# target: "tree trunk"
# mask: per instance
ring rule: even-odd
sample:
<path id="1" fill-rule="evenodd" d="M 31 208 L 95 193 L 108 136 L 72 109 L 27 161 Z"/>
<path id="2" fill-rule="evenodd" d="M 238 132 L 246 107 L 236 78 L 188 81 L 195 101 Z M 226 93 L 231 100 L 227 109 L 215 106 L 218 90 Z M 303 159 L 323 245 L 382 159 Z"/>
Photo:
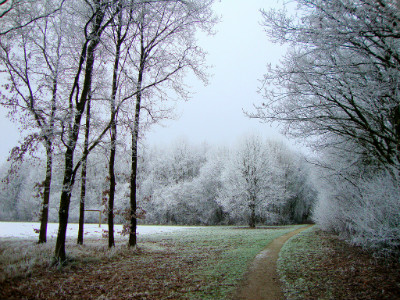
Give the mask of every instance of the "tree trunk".
<path id="1" fill-rule="evenodd" d="M 116 96 L 118 88 L 118 75 L 120 55 L 121 46 L 126 35 L 122 36 L 122 16 L 123 10 L 120 10 L 120 14 L 119 12 L 117 21 L 118 20 L 116 36 L 117 36 L 116 45 L 116 50 L 113 71 L 112 89 L 111 96 L 111 102 L 110 106 L 111 114 L 111 128 L 110 126 L 111 134 L 111 144 L 109 166 L 109 175 L 110 181 L 108 210 L 108 247 L 110 248 L 115 246 L 114 235 L 114 211 L 115 189 L 116 184 L 115 171 L 115 165 L 116 147 L 117 135 L 116 112 Z"/>
<path id="2" fill-rule="evenodd" d="M 63 184 L 63 188 L 61 196 L 59 211 L 59 226 L 56 244 L 55 253 L 55 257 L 60 264 L 66 260 L 66 254 L 65 249 L 66 235 L 68 220 L 69 208 L 71 196 L 71 190 L 72 186 L 71 184 L 73 164 L 73 149 L 70 147 L 68 147 L 65 156 L 65 166 Z"/>
<path id="3" fill-rule="evenodd" d="M 93 71 L 93 67 L 95 59 L 94 56 L 95 50 L 100 41 L 100 34 L 99 30 L 104 16 L 104 12 L 100 7 L 96 14 L 94 27 L 92 33 L 96 38 L 92 39 L 87 47 L 87 56 L 85 70 L 85 75 L 81 94 L 79 102 L 76 102 L 75 115 L 68 138 L 67 149 L 65 153 L 65 164 L 63 184 L 63 189 L 61 195 L 59 213 L 59 227 L 56 244 L 55 253 L 55 258 L 62 264 L 66 259 L 65 245 L 68 220 L 69 209 L 71 197 L 71 191 L 74 184 L 74 180 L 73 163 L 74 153 L 79 134 L 81 120 L 86 104 L 91 87 Z"/>
<path id="4" fill-rule="evenodd" d="M 84 227 L 85 209 L 86 187 L 87 166 L 88 152 L 89 139 L 90 129 L 90 113 L 91 95 L 89 92 L 89 96 L 87 104 L 86 115 L 85 141 L 84 142 L 84 152 L 83 150 L 84 159 L 82 163 L 81 180 L 81 188 L 80 203 L 79 226 L 77 244 L 83 245 Z"/>
<path id="5" fill-rule="evenodd" d="M 129 246 L 132 247 L 136 246 L 137 242 L 136 232 L 137 226 L 137 220 L 136 216 L 137 204 L 136 194 L 137 190 L 136 184 L 137 178 L 137 143 L 138 137 L 137 130 L 133 130 L 132 135 L 132 160 L 131 165 L 130 188 L 130 219 L 129 242 Z M 139 116 L 136 108 L 135 118 Z"/>
<path id="6" fill-rule="evenodd" d="M 116 151 L 115 147 L 116 137 L 116 131 L 115 118 L 111 125 L 111 147 L 109 165 L 110 188 L 108 208 L 108 248 L 115 246 L 114 237 L 114 205 L 115 189 L 115 185 L 116 185 L 114 168 L 115 162 L 115 155 Z"/>
<path id="7" fill-rule="evenodd" d="M 47 144 L 46 149 L 47 162 L 46 163 L 46 172 L 44 184 L 44 190 L 42 206 L 40 217 L 40 224 L 39 239 L 38 243 L 46 243 L 47 239 L 47 227 L 48 219 L 49 203 L 51 186 L 52 170 L 52 145 L 50 140 Z"/>
<path id="8" fill-rule="evenodd" d="M 136 246 L 137 242 L 136 232 L 137 228 L 137 217 L 136 213 L 137 207 L 137 178 L 138 156 L 138 140 L 139 126 L 140 114 L 141 98 L 141 94 L 140 89 L 136 97 L 135 118 L 134 127 L 132 133 L 132 152 L 131 165 L 130 188 L 130 223 L 129 246 L 132 247 Z M 139 81 L 141 86 L 141 83 L 143 72 L 139 72 Z"/>
<path id="9" fill-rule="evenodd" d="M 49 127 L 45 134 L 46 160 L 47 158 L 46 167 L 46 172 L 44 184 L 44 190 L 42 208 L 40 216 L 40 224 L 39 239 L 38 243 L 47 243 L 47 228 L 48 220 L 49 204 L 51 188 L 52 170 L 53 155 L 53 151 L 52 147 L 53 141 L 54 129 L 55 115 L 57 107 L 56 103 L 57 95 L 58 79 L 56 74 L 53 80 L 51 115 L 50 113 Z"/>
<path id="10" fill-rule="evenodd" d="M 256 200 L 252 199 L 250 204 L 249 205 L 250 210 L 249 227 L 251 228 L 255 228 L 256 226 L 256 222 L 255 207 L 256 209 L 255 201 Z"/>
<path id="11" fill-rule="evenodd" d="M 144 45 L 144 39 L 143 28 L 141 28 L 140 36 L 141 46 L 141 50 L 139 70 L 138 75 L 135 114 L 135 115 L 132 133 L 131 158 L 131 165 L 130 188 L 130 221 L 129 242 L 128 246 L 132 247 L 136 246 L 137 242 L 136 230 L 137 228 L 137 216 L 136 212 L 137 208 L 137 177 L 138 155 L 138 139 L 139 133 L 140 115 L 142 95 L 141 89 L 142 89 L 143 76 L 145 68 L 146 57 Z"/>

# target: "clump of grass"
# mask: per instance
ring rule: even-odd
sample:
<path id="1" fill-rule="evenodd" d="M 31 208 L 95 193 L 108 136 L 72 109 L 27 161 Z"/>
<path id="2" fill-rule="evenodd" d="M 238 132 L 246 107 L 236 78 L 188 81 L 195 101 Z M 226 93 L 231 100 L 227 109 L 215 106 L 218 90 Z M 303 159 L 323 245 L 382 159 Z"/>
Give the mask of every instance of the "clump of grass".
<path id="1" fill-rule="evenodd" d="M 18 277 L 28 277 L 32 272 L 34 267 L 39 264 L 45 266 L 51 266 L 51 254 L 53 250 L 49 244 L 38 244 L 33 240 L 7 239 L 2 239 L 0 257 L 0 283 L 9 278 Z"/>
<path id="2" fill-rule="evenodd" d="M 1 239 L 0 250 L 0 283 L 8 279 L 19 277 L 24 278 L 28 277 L 32 274 L 33 270 L 36 266 L 45 267 L 55 267 L 61 271 L 66 267 L 74 267 L 86 264 L 99 262 L 103 260 L 112 259 L 119 256 L 123 253 L 131 250 L 125 245 L 125 241 L 119 240 L 116 241 L 116 247 L 109 249 L 104 241 L 100 239 L 86 239 L 84 245 L 77 245 L 74 240 L 69 240 L 66 245 L 67 255 L 67 262 L 64 264 L 57 264 L 54 259 L 55 239 L 49 239 L 47 243 L 42 244 L 38 244 L 36 240 L 30 239 L 8 238 Z"/>

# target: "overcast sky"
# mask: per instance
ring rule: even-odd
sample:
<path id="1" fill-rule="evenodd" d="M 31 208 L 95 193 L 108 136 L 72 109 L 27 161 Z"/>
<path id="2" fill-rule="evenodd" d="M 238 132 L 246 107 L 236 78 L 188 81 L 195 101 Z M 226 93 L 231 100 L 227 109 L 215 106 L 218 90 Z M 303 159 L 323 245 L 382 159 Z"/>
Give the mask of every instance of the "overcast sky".
<path id="1" fill-rule="evenodd" d="M 273 6 L 282 6 L 282 1 L 272 0 L 267 1 L 263 0 L 221 0 L 214 4 L 215 11 L 221 18 L 221 22 L 216 25 L 216 35 L 199 37 L 199 43 L 208 53 L 208 63 L 213 66 L 210 71 L 213 75 L 208 85 L 204 87 L 201 82 L 194 80 L 190 83 L 193 87 L 194 95 L 190 101 L 179 105 L 180 119 L 165 122 L 166 127 L 156 126 L 147 135 L 147 140 L 152 143 L 167 142 L 172 139 L 185 138 L 192 142 L 230 143 L 242 135 L 254 131 L 262 135 L 276 135 L 277 131 L 272 129 L 266 124 L 261 124 L 258 120 L 250 119 L 244 115 L 243 110 L 252 111 L 254 103 L 261 103 L 263 94 L 257 93 L 263 75 L 266 71 L 268 63 L 276 63 L 285 51 L 283 47 L 270 42 L 265 34 L 261 25 L 262 17 L 260 12 L 261 8 L 267 9 Z"/>
<path id="2" fill-rule="evenodd" d="M 285 51 L 283 47 L 271 43 L 266 36 L 260 23 L 262 19 L 259 9 L 282 5 L 282 1 L 276 0 L 225 0 L 217 1 L 214 5 L 215 12 L 221 17 L 221 22 L 214 27 L 217 33 L 213 36 L 199 36 L 199 43 L 208 53 L 207 60 L 208 64 L 214 66 L 209 70 L 213 75 L 206 87 L 199 81 L 192 79 L 188 83 L 192 88 L 193 96 L 190 101 L 177 104 L 179 119 L 165 122 L 163 127 L 158 125 L 154 126 L 151 131 L 147 133 L 147 141 L 152 144 L 167 143 L 178 138 L 183 138 L 196 143 L 207 142 L 211 144 L 224 144 L 232 142 L 244 134 L 251 132 L 255 132 L 264 136 L 276 136 L 278 131 L 273 129 L 267 124 L 263 124 L 256 120 L 251 120 L 243 114 L 243 110 L 251 111 L 254 103 L 261 103 L 262 95 L 256 92 L 260 85 L 259 81 L 267 69 L 267 63 L 277 63 Z M 0 110 L 0 140 L 0 161 L 5 161 L 11 148 L 15 146 L 20 138 L 17 127 L 5 117 L 4 110 Z"/>

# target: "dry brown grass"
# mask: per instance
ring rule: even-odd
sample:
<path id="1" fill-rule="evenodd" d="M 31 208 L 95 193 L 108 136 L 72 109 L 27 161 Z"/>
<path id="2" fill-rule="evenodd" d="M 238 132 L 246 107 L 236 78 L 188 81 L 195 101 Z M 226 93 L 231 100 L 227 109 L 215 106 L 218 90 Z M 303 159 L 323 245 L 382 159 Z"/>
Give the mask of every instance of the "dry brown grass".
<path id="1" fill-rule="evenodd" d="M 255 256 L 271 241 L 277 237 L 297 228 L 296 225 L 274 229 L 247 230 L 243 228 L 221 227 L 211 227 L 181 231 L 177 233 L 144 236 L 140 238 L 139 248 L 135 250 L 128 248 L 126 238 L 119 239 L 114 250 L 108 250 L 104 241 L 86 239 L 84 247 L 76 245 L 70 241 L 66 249 L 71 261 L 61 269 L 51 265 L 54 241 L 49 241 L 47 245 L 36 245 L 34 241 L 11 240 L 0 244 L 1 251 L 0 268 L 7 269 L 5 277 L 0 284 L 0 299 L 226 299 L 234 289 Z M 9 272 L 11 266 L 18 271 Z"/>
<path id="2" fill-rule="evenodd" d="M 400 262 L 375 259 L 372 254 L 361 249 L 350 245 L 334 235 L 323 232 L 317 229 L 313 229 L 302 233 L 290 240 L 281 251 L 278 266 L 280 274 L 286 286 L 286 296 L 290 299 L 350 299 L 388 299 L 392 300 L 400 299 Z"/>

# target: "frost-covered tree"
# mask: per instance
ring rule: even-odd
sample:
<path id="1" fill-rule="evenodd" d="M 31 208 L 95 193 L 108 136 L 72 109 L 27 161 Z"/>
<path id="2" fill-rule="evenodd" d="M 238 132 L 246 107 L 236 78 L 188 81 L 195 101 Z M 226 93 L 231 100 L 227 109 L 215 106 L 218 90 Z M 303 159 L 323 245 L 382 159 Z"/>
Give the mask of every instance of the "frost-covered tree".
<path id="1" fill-rule="evenodd" d="M 0 219 L 8 221 L 14 220 L 18 220 L 19 214 L 18 215 L 17 204 L 21 196 L 24 187 L 27 183 L 28 172 L 26 172 L 25 165 L 16 170 L 14 167 L 14 173 L 9 174 L 10 167 L 10 163 L 6 163 L 1 166 L 0 173 L 1 182 L 0 183 Z M 22 168 L 23 172 L 17 172 Z"/>
<path id="2" fill-rule="evenodd" d="M 365 154 L 384 165 L 399 166 L 400 158 L 400 100 L 399 96 L 400 60 L 399 43 L 400 25 L 400 13 L 397 6 L 397 1 L 391 0 L 378 1 L 372 0 L 336 0 L 332 1 L 312 0 L 298 0 L 297 13 L 291 16 L 288 12 L 279 10 L 263 11 L 264 27 L 271 38 L 277 42 L 291 44 L 290 49 L 280 65 L 275 68 L 270 68 L 265 77 L 266 99 L 252 116 L 270 121 L 279 121 L 286 124 L 288 133 L 298 137 L 312 137 L 310 144 L 327 147 L 327 143 L 340 141 L 340 147 L 348 148 L 349 145 L 359 145 L 348 150 Z"/>
<path id="3" fill-rule="evenodd" d="M 42 2 L 31 0 L 2 0 L 0 3 L 0 18 L 2 21 L 2 27 L 0 31 L 0 36 L 8 34 L 12 31 L 21 29 L 37 21 L 47 18 L 60 11 L 62 7 L 65 0 L 59 1 L 58 0 L 57 5 L 53 5 L 54 3 L 47 5 L 52 2 L 51 0 Z M 8 22 L 7 19 L 19 19 L 19 23 Z"/>
<path id="4" fill-rule="evenodd" d="M 374 251 L 378 255 L 390 256 L 394 254 L 398 255 L 400 242 L 399 238 L 400 226 L 400 216 L 397 208 L 400 189 L 397 178 L 391 172 L 377 168 L 376 164 L 370 164 L 368 160 L 353 153 L 337 149 L 327 149 L 319 163 L 318 178 L 318 185 L 319 195 L 313 213 L 313 218 L 323 230 L 332 231 L 338 233 L 352 243 Z"/>
<path id="5" fill-rule="evenodd" d="M 386 211 L 396 203 L 397 183 L 400 167 L 400 99 L 399 95 L 400 61 L 399 43 L 400 31 L 400 17 L 399 2 L 394 0 L 335 0 L 331 1 L 313 0 L 297 0 L 297 14 L 291 15 L 286 11 L 279 10 L 263 11 L 265 29 L 270 37 L 277 42 L 288 43 L 291 47 L 281 64 L 270 70 L 265 76 L 266 102 L 257 106 L 257 111 L 251 116 L 268 121 L 279 121 L 286 124 L 286 132 L 294 136 L 307 139 L 310 145 L 317 148 L 322 158 L 317 163 L 321 168 L 320 178 L 322 186 L 314 218 L 326 229 L 332 229 L 354 241 L 357 236 L 357 243 L 377 250 L 388 245 L 394 250 L 398 244 L 398 239 L 393 239 L 393 233 L 398 231 L 399 223 L 396 214 L 388 214 L 384 225 L 379 210 Z M 376 187 L 384 180 L 388 181 L 375 191 L 369 190 L 368 185 Z"/>
<path id="6" fill-rule="evenodd" d="M 63 22 L 59 22 L 62 17 L 62 10 L 58 9 L 45 17 L 39 17 L 27 23 L 26 20 L 34 16 L 40 16 L 46 9 L 44 3 L 21 3 L 11 4 L 12 11 L 1 20 L 14 29 L 10 32 L 2 34 L 1 43 L 0 61 L 5 77 L 1 92 L 2 98 L 0 104 L 9 109 L 11 116 L 15 119 L 20 119 L 20 127 L 27 136 L 19 147 L 14 148 L 11 155 L 12 160 L 22 160 L 27 151 L 33 151 L 37 147 L 37 143 L 41 143 L 45 148 L 47 162 L 45 167 L 46 172 L 41 185 L 43 190 L 42 205 L 40 216 L 41 227 L 40 225 L 39 243 L 46 242 L 49 200 L 50 198 L 54 145 L 60 126 L 57 127 L 57 121 L 60 117 L 60 112 L 63 108 L 60 99 L 61 76 L 66 68 L 61 59 L 65 54 L 63 41 L 64 29 Z M 55 8 L 58 4 L 48 1 L 46 6 Z M 14 9 L 22 9 L 19 15 L 15 16 Z"/>
<path id="7" fill-rule="evenodd" d="M 229 152 L 227 148 L 215 149 L 212 148 L 207 151 L 206 161 L 202 166 L 197 177 L 192 182 L 193 187 L 192 192 L 197 197 L 194 205 L 196 209 L 197 217 L 200 224 L 216 225 L 227 222 L 227 213 L 223 211 L 222 207 L 218 202 L 219 193 L 222 187 L 222 175 Z"/>
<path id="8" fill-rule="evenodd" d="M 192 146 L 191 147 L 185 146 L 174 147 L 177 152 L 171 155 L 175 158 L 181 158 L 182 161 L 179 168 L 170 169 L 171 175 L 175 173 L 177 175 L 171 177 L 171 181 L 165 185 L 153 186 L 154 190 L 150 201 L 146 203 L 147 221 L 152 222 L 160 222 L 176 224 L 199 224 L 214 225 L 219 224 L 225 221 L 225 214 L 222 210 L 222 207 L 216 202 L 221 185 L 221 173 L 224 167 L 225 161 L 225 151 L 207 150 L 206 156 L 203 147 L 196 148 Z M 182 148 L 186 148 L 190 151 L 186 155 L 182 155 Z M 192 158 L 190 159 L 182 159 L 189 154 Z"/>
<path id="9" fill-rule="evenodd" d="M 311 211 L 313 204 L 316 199 L 316 192 L 311 179 L 311 167 L 306 161 L 303 155 L 292 150 L 287 144 L 282 141 L 276 140 L 268 140 L 267 143 L 269 150 L 271 159 L 276 165 L 273 178 L 276 186 L 279 186 L 282 191 L 282 196 L 283 200 L 278 203 L 280 204 L 275 206 L 275 211 L 277 222 L 282 223 L 302 223 L 310 221 Z"/>
<path id="10" fill-rule="evenodd" d="M 277 202 L 281 195 L 281 190 L 274 185 L 273 176 L 273 171 L 274 165 L 267 147 L 260 137 L 256 136 L 247 136 L 240 141 L 235 149 L 230 152 L 226 167 L 222 175 L 222 187 L 218 201 L 224 208 L 228 212 L 240 220 L 246 220 L 251 228 L 255 228 L 257 219 L 264 217 L 268 207 Z"/>
<path id="11" fill-rule="evenodd" d="M 131 154 L 132 158 L 130 184 L 131 221 L 129 242 L 130 246 L 136 246 L 136 226 L 137 192 L 138 142 L 140 125 L 143 116 L 144 109 L 151 118 L 154 113 L 154 106 L 150 105 L 151 101 L 143 101 L 158 98 L 162 101 L 171 96 L 172 92 L 187 100 L 187 92 L 183 83 L 183 77 L 187 71 L 191 71 L 199 78 L 206 82 L 204 70 L 204 52 L 196 42 L 195 35 L 196 31 L 200 29 L 209 33 L 215 22 L 215 18 L 211 9 L 212 0 L 204 1 L 193 0 L 191 1 L 156 1 L 142 2 L 138 8 L 137 28 L 138 32 L 138 41 L 131 50 L 133 62 L 133 74 L 130 74 L 133 85 L 136 89 L 134 109 L 134 113 L 129 126 L 132 138 L 131 147 Z M 142 91 L 144 86 L 152 87 L 151 91 Z"/>
<path id="12" fill-rule="evenodd" d="M 146 218 L 144 222 L 150 223 L 191 224 L 206 224 L 210 225 L 225 224 L 237 224 L 247 222 L 251 215 L 252 201 L 255 195 L 255 217 L 257 222 L 276 223 L 295 223 L 304 222 L 309 220 L 310 211 L 315 199 L 315 193 L 310 179 L 308 167 L 301 156 L 294 153 L 284 143 L 270 140 L 264 142 L 253 136 L 242 139 L 234 149 L 224 148 L 215 148 L 207 145 L 195 146 L 181 140 L 177 141 L 168 147 L 151 147 L 147 150 L 139 184 L 139 204 L 146 212 Z M 235 192 L 241 197 L 234 197 Z"/>
<path id="13" fill-rule="evenodd" d="M 36 221 L 41 211 L 41 199 L 43 199 L 43 188 L 41 179 L 45 170 L 44 166 L 47 161 L 44 160 L 27 157 L 24 161 L 19 163 L 18 166 L 13 166 L 9 163 L 4 164 L 0 174 L 1 178 L 0 189 L 0 206 L 1 210 L 0 219 L 3 220 Z"/>
<path id="14" fill-rule="evenodd" d="M 76 177 L 81 161 L 75 164 L 74 160 L 81 127 L 81 122 L 92 87 L 94 70 L 96 59 L 96 53 L 105 29 L 110 25 L 118 10 L 115 5 L 107 1 L 98 0 L 94 0 L 93 3 L 87 2 L 81 2 L 73 7 L 71 11 L 79 12 L 80 17 L 73 23 L 68 25 L 75 27 L 76 30 L 74 43 L 76 47 L 73 52 L 77 54 L 75 63 L 72 69 L 72 84 L 69 88 L 69 95 L 68 99 L 69 107 L 69 113 L 66 121 L 65 132 L 62 138 L 65 148 L 64 154 L 65 162 L 64 169 L 63 188 L 60 199 L 59 216 L 59 228 L 55 251 L 55 256 L 60 262 L 65 261 L 66 257 L 65 248 L 66 234 L 71 198 L 72 189 L 75 183 Z M 104 129 L 103 134 L 107 131 Z"/>
<path id="15" fill-rule="evenodd" d="M 248 221 L 250 227 L 254 227 L 256 222 L 285 224 L 292 223 L 301 223 L 310 221 L 311 210 L 315 201 L 316 193 L 310 175 L 310 167 L 305 161 L 302 155 L 292 150 L 282 141 L 269 139 L 264 142 L 259 136 L 247 136 L 240 141 L 236 147 L 231 150 L 222 173 L 218 201 L 223 207 L 225 212 L 230 214 L 232 221 Z"/>
<path id="16" fill-rule="evenodd" d="M 155 147 L 149 151 L 150 155 L 146 155 L 148 160 L 147 166 L 148 170 L 139 187 L 141 198 L 151 200 L 144 203 L 144 208 L 148 213 L 148 219 L 156 222 L 175 223 L 183 223 L 191 217 L 184 217 L 182 213 L 188 214 L 192 213 L 191 208 L 195 203 L 194 197 L 200 202 L 202 201 L 196 193 L 197 189 L 192 183 L 199 175 L 201 168 L 205 162 L 206 158 L 206 147 L 190 145 L 187 141 L 181 139 L 172 143 L 169 147 L 165 146 L 163 148 Z M 180 215 L 180 220 L 176 217 Z"/>

